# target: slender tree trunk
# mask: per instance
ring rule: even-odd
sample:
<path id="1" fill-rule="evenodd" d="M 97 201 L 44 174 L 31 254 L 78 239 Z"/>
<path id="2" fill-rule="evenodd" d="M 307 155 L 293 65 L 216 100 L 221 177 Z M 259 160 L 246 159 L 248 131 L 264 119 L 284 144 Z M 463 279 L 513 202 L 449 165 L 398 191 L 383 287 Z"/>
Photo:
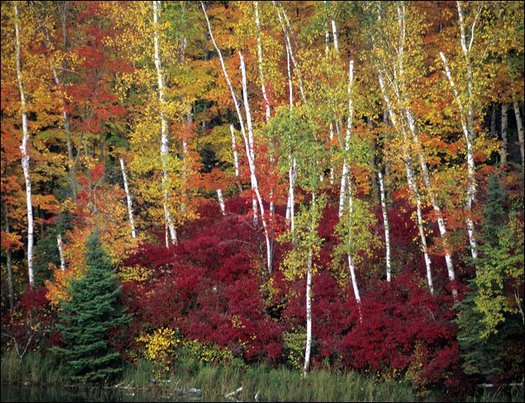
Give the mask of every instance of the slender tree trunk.
<path id="1" fill-rule="evenodd" d="M 295 204 L 294 197 L 294 187 L 295 179 L 296 163 L 296 159 L 290 156 L 289 167 L 289 195 L 287 204 L 286 217 L 286 221 L 289 223 L 292 233 L 294 233 L 294 208 Z"/>
<path id="2" fill-rule="evenodd" d="M 306 107 L 308 108 L 307 100 L 306 100 L 304 88 L 301 74 L 295 57 L 293 51 L 290 38 L 290 34 L 289 32 L 291 29 L 290 23 L 285 11 L 280 7 L 278 6 L 276 0 L 272 2 L 276 6 L 279 20 L 284 34 L 285 40 L 285 44 L 289 53 L 290 58 L 293 65 L 296 70 L 299 86 L 299 90 L 303 101 Z"/>
<path id="3" fill-rule="evenodd" d="M 26 195 L 27 217 L 28 225 L 27 229 L 28 235 L 27 260 L 29 283 L 32 288 L 34 284 L 33 257 L 34 229 L 33 218 L 32 198 L 29 159 L 28 148 L 29 132 L 28 134 L 27 109 L 21 67 L 20 33 L 18 7 L 16 1 L 14 4 L 15 18 L 15 38 L 16 42 L 15 46 L 16 68 L 21 104 L 20 110 L 21 110 L 23 137 L 20 147 L 22 158 L 22 166 L 25 180 L 26 190 Z"/>
<path id="4" fill-rule="evenodd" d="M 384 184 L 383 177 L 381 170 L 379 170 L 378 175 L 380 195 L 383 219 L 385 238 L 386 256 L 385 254 L 386 262 L 386 277 L 388 282 L 392 281 L 391 280 L 391 255 L 390 246 L 389 225 L 387 211 L 387 206 L 386 201 Z"/>
<path id="5" fill-rule="evenodd" d="M 353 115 L 354 111 L 353 106 L 352 91 L 354 79 L 354 75 L 353 68 L 354 63 L 352 59 L 349 64 L 349 73 L 348 96 L 348 113 L 346 133 L 344 148 L 343 167 L 341 179 L 340 197 L 339 204 L 339 218 L 341 218 L 343 212 L 345 200 L 345 196 L 346 184 L 348 180 L 348 173 L 349 171 L 346 154 L 348 153 L 351 130 L 353 119 Z"/>
<path id="6" fill-rule="evenodd" d="M 255 167 L 253 147 L 253 136 L 249 103 L 247 92 L 247 83 L 244 59 L 241 52 L 239 50 L 240 62 L 240 67 L 242 75 L 242 79 L 243 95 L 249 133 L 251 136 L 251 151 L 249 148 L 249 141 L 246 141 L 246 136 L 244 136 L 246 151 L 249 156 L 249 164 L 251 172 L 252 183 L 254 184 L 254 188 L 259 205 L 265 238 L 267 250 L 267 265 L 270 276 L 272 272 L 272 249 L 268 225 L 266 220 L 264 207 L 262 198 L 259 190 L 258 183 L 255 171 Z"/>
<path id="7" fill-rule="evenodd" d="M 226 212 L 225 205 L 221 189 L 217 189 L 217 195 L 221 211 L 222 215 L 226 215 Z"/>
<path id="8" fill-rule="evenodd" d="M 501 129 L 502 141 L 500 149 L 500 165 L 503 166 L 507 164 L 508 136 L 507 138 L 508 118 L 508 113 L 507 115 L 508 108 L 508 104 L 502 102 L 501 119 Z"/>
<path id="9" fill-rule="evenodd" d="M 261 36 L 261 26 L 259 17 L 258 6 L 258 1 L 254 1 L 254 5 L 255 17 L 257 32 L 257 43 L 258 65 L 259 73 L 261 84 L 261 90 L 265 106 L 265 114 L 266 122 L 270 121 L 271 115 L 271 109 L 269 101 L 266 90 L 265 83 L 263 65 L 262 49 Z M 270 216 L 273 216 L 275 209 L 273 197 L 274 192 L 273 185 L 270 190 Z M 271 140 L 270 140 L 268 145 L 269 149 L 269 156 L 270 164 L 273 168 L 274 163 L 273 148 L 274 148 Z"/>
<path id="10" fill-rule="evenodd" d="M 289 158 L 289 189 L 287 201 L 286 220 L 289 224 L 293 234 L 294 231 L 294 203 L 295 205 L 294 196 L 294 176 L 296 161 L 290 153 Z M 289 98 L 289 106 L 291 112 L 293 109 L 293 89 L 292 80 L 291 63 L 290 52 L 287 44 L 285 39 L 286 50 L 287 56 L 287 72 L 288 76 Z"/>
<path id="11" fill-rule="evenodd" d="M 265 84 L 263 66 L 262 48 L 261 37 L 261 29 L 258 8 L 258 1 L 254 1 L 255 18 L 257 31 L 257 43 L 258 65 L 259 73 L 261 84 L 261 89 L 265 106 L 265 115 L 267 123 L 270 120 L 271 114 L 270 104 L 267 95 Z"/>
<path id="12" fill-rule="evenodd" d="M 410 109 L 404 83 L 404 56 L 405 30 L 405 12 L 404 1 L 397 5 L 398 18 L 400 29 L 400 45 L 398 49 L 398 53 L 399 73 L 397 78 L 392 81 L 393 86 L 397 97 L 403 101 L 403 110 L 412 136 L 412 140 L 415 144 L 425 187 L 437 218 L 437 222 L 442 240 L 449 280 L 455 282 L 455 273 L 448 238 L 445 221 L 440 207 L 437 202 L 430 178 L 430 174 L 428 168 L 425 158 L 423 154 L 422 147 L 417 130 L 415 120 Z M 455 286 L 452 291 L 454 298 L 458 297 Z"/>
<path id="13" fill-rule="evenodd" d="M 331 23 L 333 35 L 334 41 L 334 47 L 337 53 L 339 52 L 338 37 L 336 23 L 334 19 L 331 19 Z"/>
<path id="14" fill-rule="evenodd" d="M 247 156 L 249 164 L 252 187 L 255 193 L 259 206 L 265 236 L 267 256 L 267 266 L 269 274 L 272 275 L 272 251 L 271 242 L 269 234 L 269 229 L 265 218 L 263 201 L 259 191 L 255 168 L 254 159 L 252 158 L 253 152 L 253 137 L 251 144 L 245 129 L 244 121 L 242 115 L 237 98 L 234 91 L 225 66 L 222 54 L 215 41 L 207 13 L 203 2 L 200 3 L 206 20 L 209 33 L 220 60 L 224 75 L 230 90 L 236 111 L 239 119 Z M 245 101 L 246 113 L 251 133 L 251 116 L 249 112 L 249 108 L 246 85 L 246 75 L 243 56 L 239 51 L 241 66 L 243 89 L 243 96 Z"/>
<path id="15" fill-rule="evenodd" d="M 312 300 L 311 296 L 312 290 L 312 251 L 310 249 L 308 259 L 306 293 L 306 337 L 305 358 L 303 375 L 306 376 L 308 373 L 310 366 L 310 361 L 312 338 Z"/>
<path id="16" fill-rule="evenodd" d="M 161 63 L 159 46 L 158 23 L 158 15 L 160 11 L 160 2 L 153 0 L 154 39 L 154 58 L 157 75 L 158 89 L 158 93 L 160 104 L 161 134 L 161 157 L 163 174 L 162 172 L 162 182 L 164 190 L 164 210 L 166 222 L 169 230 L 171 241 L 173 244 L 177 243 L 177 236 L 175 226 L 169 208 L 169 189 L 168 166 L 169 149 L 168 124 L 164 110 L 165 106 L 164 89 L 164 84 Z"/>
<path id="17" fill-rule="evenodd" d="M 62 237 L 60 232 L 58 232 L 57 235 L 57 245 L 59 253 L 60 261 L 60 267 L 63 272 L 64 272 L 66 268 L 64 254 Z"/>
<path id="18" fill-rule="evenodd" d="M 471 215 L 472 205 L 475 199 L 476 188 L 475 173 L 475 167 L 472 142 L 473 142 L 473 122 L 472 120 L 473 112 L 466 112 L 451 74 L 448 62 L 443 52 L 439 52 L 444 63 L 446 75 L 454 94 L 455 98 L 460 110 L 460 120 L 466 143 L 467 153 L 467 164 L 468 178 L 466 208 L 466 221 L 472 257 L 475 259 L 477 258 L 477 242 L 475 236 L 475 230 L 473 221 Z"/>
<path id="19" fill-rule="evenodd" d="M 420 237 L 421 245 L 424 257 L 426 269 L 428 286 L 432 294 L 434 292 L 432 276 L 430 256 L 428 252 L 428 247 L 425 234 L 422 214 L 421 209 L 421 201 L 414 175 L 411 158 L 405 145 L 403 162 L 405 166 L 407 180 L 409 188 L 414 196 L 416 203 L 417 224 Z M 393 110 L 390 100 L 386 92 L 383 81 L 382 74 L 378 71 L 378 78 L 383 98 L 387 106 L 388 113 L 394 127 L 403 133 L 403 139 L 407 139 L 406 130 L 402 122 L 398 122 Z"/>
<path id="20" fill-rule="evenodd" d="M 213 44 L 218 54 L 223 72 L 231 94 L 239 121 L 242 135 L 244 140 L 248 140 L 248 144 L 246 151 L 248 160 L 253 162 L 253 136 L 250 134 L 249 141 L 247 135 L 243 117 L 237 97 L 235 93 L 227 72 L 222 54 L 215 41 L 210 22 L 203 2 L 201 0 L 201 5 L 207 24 L 209 34 Z M 252 206 L 255 219 L 257 216 L 257 205 L 255 202 L 255 198 L 252 198 Z M 255 191 L 256 184 L 254 181 L 254 177 L 256 179 L 254 172 L 250 175 L 252 190 Z M 251 125 L 251 120 L 249 124 Z M 250 170 L 252 169 L 250 165 Z"/>
<path id="21" fill-rule="evenodd" d="M 313 259 L 313 251 L 310 246 L 308 253 L 307 270 L 306 295 L 306 335 L 305 358 L 303 376 L 307 376 L 310 366 L 310 362 L 312 338 L 312 281 Z M 316 202 L 316 197 L 315 193 L 312 194 L 311 209 L 315 208 L 314 207 Z M 314 225 L 314 218 L 312 215 L 312 220 L 310 226 L 310 231 L 313 232 L 315 230 Z"/>
<path id="22" fill-rule="evenodd" d="M 124 159 L 120 157 L 120 162 L 123 179 L 125 192 L 126 192 L 126 197 L 129 217 L 131 229 L 131 234 L 133 238 L 136 238 L 136 234 L 133 214 L 132 201 L 131 196 L 128 185 L 127 177 L 125 169 Z"/>
<path id="23" fill-rule="evenodd" d="M 465 138 L 467 153 L 467 161 L 468 181 L 466 206 L 466 221 L 472 257 L 477 259 L 477 243 L 474 224 L 472 217 L 472 206 L 475 201 L 476 188 L 477 188 L 475 177 L 475 165 L 473 148 L 474 138 L 474 106 L 472 89 L 474 78 L 472 68 L 470 52 L 475 38 L 475 26 L 481 11 L 482 3 L 477 10 L 470 30 L 471 35 L 469 43 L 467 46 L 465 25 L 461 1 L 456 1 L 457 5 L 460 29 L 460 43 L 467 70 L 467 104 L 464 105 L 459 95 L 459 93 L 451 74 L 448 62 L 443 52 L 440 52 L 440 56 L 444 63 L 446 75 L 450 84 L 460 111 L 461 123 Z"/>
<path id="24" fill-rule="evenodd" d="M 513 105 L 517 126 L 518 136 L 520 151 L 521 156 L 522 168 L 525 168 L 524 141 L 524 131 L 523 126 L 522 119 L 518 102 L 514 93 L 512 95 Z"/>
<path id="25" fill-rule="evenodd" d="M 240 173 L 239 170 L 238 151 L 237 152 L 235 133 L 233 124 L 231 124 L 230 127 L 231 136 L 232 140 L 232 150 L 234 162 L 235 174 L 236 178 L 238 178 Z"/>
<path id="26" fill-rule="evenodd" d="M 356 276 L 355 269 L 353 262 L 352 243 L 352 226 L 353 204 L 353 200 L 351 179 L 348 182 L 348 197 L 349 201 L 348 224 L 348 251 L 347 255 L 349 268 L 353 290 L 359 312 L 360 323 L 363 320 L 361 308 L 361 300 Z"/>

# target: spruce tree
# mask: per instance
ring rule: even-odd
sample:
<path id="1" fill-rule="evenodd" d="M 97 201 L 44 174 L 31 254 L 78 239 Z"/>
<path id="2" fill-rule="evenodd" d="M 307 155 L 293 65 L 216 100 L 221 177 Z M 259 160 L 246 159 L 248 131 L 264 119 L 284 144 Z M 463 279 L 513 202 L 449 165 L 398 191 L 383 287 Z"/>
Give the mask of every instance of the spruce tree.
<path id="1" fill-rule="evenodd" d="M 465 299 L 456 305 L 458 316 L 456 320 L 459 330 L 457 338 L 465 360 L 464 369 L 467 374 L 487 376 L 492 375 L 503 375 L 509 366 L 509 361 L 514 359 L 509 353 L 509 347 L 513 340 L 521 340 L 523 329 L 517 309 L 510 304 L 504 289 L 512 284 L 520 284 L 523 267 L 523 233 L 519 234 L 513 223 L 513 213 L 507 210 L 508 197 L 497 174 L 489 179 L 488 196 L 484 204 L 485 221 L 481 235 L 480 257 L 474 262 L 476 269 L 476 277 L 469 281 L 471 289 L 466 295 Z M 512 377 L 512 373 L 507 373 L 506 377 Z"/>
<path id="2" fill-rule="evenodd" d="M 108 345 L 108 330 L 113 327 L 127 323 L 129 318 L 118 303 L 117 298 L 121 288 L 117 284 L 116 276 L 109 257 L 101 245 L 98 234 L 94 232 L 87 242 L 86 263 L 86 272 L 83 278 L 71 281 L 70 290 L 71 300 L 62 302 L 62 310 L 59 314 L 60 323 L 56 325 L 63 338 L 63 347 L 53 347 L 52 352 L 61 360 L 70 373 L 71 380 L 93 383 L 107 381 L 119 375 L 121 371 L 121 357 L 119 352 L 112 351 Z"/>

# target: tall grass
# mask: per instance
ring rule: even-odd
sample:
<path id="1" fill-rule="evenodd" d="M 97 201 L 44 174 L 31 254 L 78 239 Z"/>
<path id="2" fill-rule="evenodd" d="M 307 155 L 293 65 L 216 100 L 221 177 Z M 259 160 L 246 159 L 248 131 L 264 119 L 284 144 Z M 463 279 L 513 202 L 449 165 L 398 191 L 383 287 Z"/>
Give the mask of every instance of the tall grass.
<path id="1" fill-rule="evenodd" d="M 345 374 L 323 370 L 313 371 L 305 378 L 300 372 L 284 368 L 274 368 L 264 365 L 250 367 L 228 366 L 218 366 L 202 365 L 187 361 L 178 363 L 175 370 L 168 375 L 161 383 L 168 393 L 181 389 L 197 388 L 202 390 L 202 401 L 231 401 L 224 396 L 237 389 L 242 385 L 243 389 L 234 398 L 244 401 L 254 401 L 257 394 L 259 401 L 385 401 L 434 401 L 438 399 L 433 395 L 429 395 L 425 400 L 418 397 L 408 384 L 403 382 L 379 383 L 372 377 L 355 373 L 349 373 Z M 154 369 L 143 361 L 138 360 L 134 370 L 125 371 L 123 383 L 127 385 L 139 386 L 151 384 L 151 379 L 155 377 Z"/>
<path id="2" fill-rule="evenodd" d="M 1 361 L 1 379 L 2 383 L 7 383 L 50 384 L 63 382 L 66 374 L 63 368 L 59 367 L 55 361 L 49 356 L 44 355 L 39 352 L 34 352 L 26 353 L 23 358 L 19 358 L 15 351 L 9 351 L 2 354 Z"/>
<path id="3" fill-rule="evenodd" d="M 131 365 L 125 364 L 121 386 L 146 389 L 155 388 L 154 396 L 167 394 L 176 399 L 181 389 L 197 388 L 202 390 L 201 400 L 206 401 L 232 401 L 224 396 L 243 385 L 243 389 L 232 400 L 253 401 L 257 395 L 259 401 L 276 401 L 280 402 L 293 401 L 358 401 L 362 402 L 381 401 L 403 402 L 420 401 L 440 401 L 438 392 L 432 392 L 423 397 L 414 392 L 409 383 L 401 381 L 379 382 L 372 376 L 352 372 L 346 373 L 324 370 L 313 370 L 307 377 L 303 377 L 300 372 L 282 367 L 274 368 L 267 365 L 247 366 L 242 365 L 214 366 L 201 364 L 191 360 L 181 360 L 176 363 L 172 372 L 164 375 L 162 380 L 158 379 L 154 364 L 146 360 L 138 360 Z M 1 383 L 20 384 L 51 384 L 62 385 L 67 374 L 51 357 L 36 353 L 28 353 L 21 359 L 12 351 L 1 355 Z M 523 401 L 523 388 L 514 388 L 507 393 L 484 391 L 467 398 L 467 402 Z"/>

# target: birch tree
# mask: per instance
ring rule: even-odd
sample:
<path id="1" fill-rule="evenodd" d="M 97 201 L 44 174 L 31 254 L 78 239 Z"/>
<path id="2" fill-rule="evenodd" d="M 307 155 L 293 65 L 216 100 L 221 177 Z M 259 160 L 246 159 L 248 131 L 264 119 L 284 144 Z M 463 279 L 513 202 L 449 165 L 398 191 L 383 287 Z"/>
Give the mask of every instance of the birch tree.
<path id="1" fill-rule="evenodd" d="M 222 53 L 217 45 L 213 34 L 208 16 L 203 1 L 201 5 L 206 21 L 211 40 L 219 56 L 222 69 L 232 97 L 237 114 L 245 146 L 246 154 L 249 164 L 252 189 L 255 193 L 256 198 L 261 214 L 261 219 L 265 236 L 267 260 L 267 270 L 271 276 L 272 270 L 272 243 L 270 238 L 269 227 L 265 215 L 263 201 L 259 190 L 254 161 L 253 138 L 252 124 L 247 92 L 247 82 L 246 73 L 244 65 L 244 60 L 240 51 L 239 54 L 241 65 L 243 94 L 248 131 L 246 130 L 243 117 L 238 100 L 226 69 Z M 254 213 L 258 206 L 254 205 Z"/>
<path id="2" fill-rule="evenodd" d="M 133 210 L 131 195 L 129 190 L 127 177 L 125 167 L 124 159 L 121 156 L 120 161 L 120 163 L 123 180 L 124 184 L 124 188 L 126 193 L 126 197 L 128 212 L 129 219 L 130 223 L 131 231 L 132 238 L 136 238 L 136 234 L 134 221 Z"/>
<path id="3" fill-rule="evenodd" d="M 165 106 L 164 81 L 161 62 L 161 58 L 159 46 L 159 33 L 158 22 L 160 10 L 160 1 L 152 1 L 153 13 L 153 19 L 154 27 L 153 32 L 154 38 L 154 59 L 157 76 L 157 87 L 160 104 L 161 138 L 161 146 L 160 151 L 162 166 L 162 182 L 164 190 L 164 211 L 167 227 L 169 230 L 170 239 L 173 244 L 177 243 L 177 236 L 175 227 L 169 207 L 169 181 L 167 167 L 168 163 L 169 149 L 168 122 L 164 112 Z"/>
<path id="4" fill-rule="evenodd" d="M 33 255 L 34 233 L 33 218 L 32 197 L 30 171 L 28 148 L 29 134 L 28 128 L 26 96 L 24 89 L 24 84 L 21 63 L 21 35 L 19 11 L 17 3 L 13 1 L 14 13 L 15 17 L 14 21 L 15 29 L 15 47 L 16 69 L 20 98 L 20 109 L 22 124 L 22 131 L 23 135 L 20 149 L 22 156 L 22 165 L 26 188 L 27 222 L 27 237 L 28 241 L 27 252 L 27 262 L 29 281 L 30 286 L 34 286 Z"/>
<path id="5" fill-rule="evenodd" d="M 461 95 L 452 75 L 448 60 L 443 51 L 439 53 L 445 68 L 445 72 L 459 110 L 461 127 L 464 135 L 466 147 L 467 159 L 467 170 L 468 180 L 466 202 L 466 223 L 472 257 L 477 259 L 477 244 L 474 223 L 472 217 L 472 206 L 475 201 L 475 197 L 477 188 L 475 174 L 474 148 L 475 130 L 474 120 L 475 116 L 475 102 L 473 88 L 475 84 L 472 62 L 472 50 L 476 35 L 476 25 L 483 7 L 483 3 L 479 4 L 474 12 L 470 29 L 470 37 L 467 41 L 467 32 L 466 22 L 463 13 L 462 2 L 457 1 L 457 5 L 460 33 L 460 44 L 466 72 L 466 93 Z"/>

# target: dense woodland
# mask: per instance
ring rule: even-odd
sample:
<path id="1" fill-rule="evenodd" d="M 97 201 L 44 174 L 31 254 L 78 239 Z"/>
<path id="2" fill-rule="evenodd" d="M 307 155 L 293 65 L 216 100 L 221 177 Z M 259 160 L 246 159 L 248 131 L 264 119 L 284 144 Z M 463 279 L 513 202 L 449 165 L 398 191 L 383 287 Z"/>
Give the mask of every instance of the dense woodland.
<path id="1" fill-rule="evenodd" d="M 2 354 L 14 350 L 19 357 L 37 350 L 69 364 L 73 380 L 101 381 L 119 374 L 117 361 L 132 364 L 140 358 L 158 363 L 159 373 L 177 370 L 174 359 L 182 351 L 203 362 L 225 365 L 283 365 L 305 374 L 315 367 L 372 374 L 379 380 L 408 380 L 416 391 L 436 388 L 454 395 L 471 392 L 477 383 L 523 383 L 524 287 L 523 283 L 524 61 L 524 2 L 331 2 L 227 2 L 152 1 L 148 2 L 1 2 L 1 148 Z"/>

